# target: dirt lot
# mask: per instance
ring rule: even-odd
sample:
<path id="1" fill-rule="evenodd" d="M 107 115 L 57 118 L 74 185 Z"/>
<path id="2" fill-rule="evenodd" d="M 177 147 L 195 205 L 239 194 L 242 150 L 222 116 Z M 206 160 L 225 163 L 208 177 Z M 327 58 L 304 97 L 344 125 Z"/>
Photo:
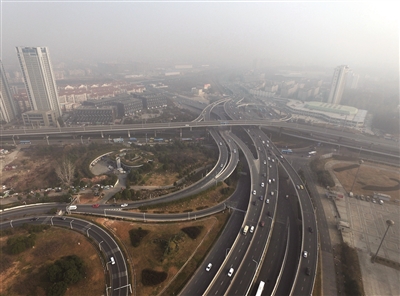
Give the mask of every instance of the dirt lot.
<path id="1" fill-rule="evenodd" d="M 96 249 L 89 241 L 87 241 L 84 235 L 68 230 L 54 227 L 49 229 L 44 232 L 37 235 L 36 243 L 33 248 L 17 255 L 8 255 L 2 252 L 1 257 L 2 262 L 0 272 L 0 295 L 45 295 L 45 283 L 43 280 L 45 266 L 64 256 L 76 254 L 85 261 L 86 268 L 86 278 L 76 285 L 70 287 L 67 291 L 66 296 L 75 296 L 77 295 L 96 296 L 104 294 L 105 278 L 102 265 Z M 2 249 L 6 242 L 8 237 L 0 237 L 0 246 Z"/>
<path id="2" fill-rule="evenodd" d="M 169 286 L 170 290 L 163 292 L 163 295 L 172 295 L 167 291 L 175 292 L 178 287 L 194 272 L 204 256 L 213 243 L 228 217 L 228 212 L 212 217 L 196 221 L 183 222 L 179 223 L 158 224 L 130 222 L 124 222 L 99 218 L 95 221 L 104 225 L 114 233 L 123 243 L 129 254 L 129 262 L 133 262 L 133 268 L 136 275 L 137 295 L 156 295 Z M 148 287 L 142 285 L 141 280 L 141 271 L 146 268 L 165 272 L 169 275 L 161 285 Z M 143 239 L 139 247 L 135 248 L 131 246 L 129 235 L 129 230 L 138 228 L 140 227 L 151 232 Z M 181 228 L 189 226 L 204 226 L 201 233 L 194 241 L 181 231 Z M 174 277 L 191 256 L 193 257 L 188 263 L 183 273 L 187 276 L 179 282 L 170 283 Z M 163 240 L 170 241 L 171 252 L 166 256 L 158 242 Z"/>
<path id="3" fill-rule="evenodd" d="M 364 162 L 360 167 L 356 181 L 353 188 L 353 194 L 372 196 L 374 192 L 377 192 L 389 195 L 395 200 L 400 201 L 400 192 L 399 185 L 400 173 L 398 168 L 367 162 Z M 341 171 L 342 172 L 333 171 L 340 182 L 347 192 L 351 190 L 358 168 L 352 168 Z M 333 170 L 348 167 L 354 163 L 344 162 L 343 163 L 339 163 L 333 166 Z"/>

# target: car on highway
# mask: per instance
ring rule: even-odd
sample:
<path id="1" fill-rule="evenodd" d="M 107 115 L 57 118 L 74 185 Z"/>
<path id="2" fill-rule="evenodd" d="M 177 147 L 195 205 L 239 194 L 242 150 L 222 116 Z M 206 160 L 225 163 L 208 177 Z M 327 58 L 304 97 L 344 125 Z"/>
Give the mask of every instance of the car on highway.
<path id="1" fill-rule="evenodd" d="M 126 203 L 122 204 L 121 203 L 121 207 L 127 207 L 129 205 Z"/>
<path id="2" fill-rule="evenodd" d="M 232 269 L 231 267 L 228 272 L 228 277 L 231 277 L 233 275 L 234 271 L 233 267 Z"/>
<path id="3" fill-rule="evenodd" d="M 264 165 L 266 165 L 266 160 L 263 161 Z"/>
<path id="4" fill-rule="evenodd" d="M 264 227 L 265 223 L 264 221 L 260 221 L 260 226 L 263 227 Z"/>
<path id="5" fill-rule="evenodd" d="M 261 184 L 261 187 L 264 187 L 265 185 L 263 181 Z"/>
<path id="6" fill-rule="evenodd" d="M 298 185 L 296 185 L 296 187 L 299 191 L 300 190 L 300 186 Z"/>
<path id="7" fill-rule="evenodd" d="M 212 263 L 209 263 L 206 268 L 205 270 L 207 271 L 207 272 L 211 270 L 212 266 Z"/>
<path id="8" fill-rule="evenodd" d="M 310 225 L 308 228 L 308 229 L 310 233 L 313 233 L 313 229 Z"/>
<path id="9" fill-rule="evenodd" d="M 283 156 L 281 155 L 280 154 L 280 158 L 283 159 Z"/>
<path id="10" fill-rule="evenodd" d="M 264 198 L 262 195 L 261 196 L 260 194 L 259 198 L 262 202 Z"/>
<path id="11" fill-rule="evenodd" d="M 304 189 L 303 185 L 300 185 L 300 189 L 303 190 Z"/>
<path id="12" fill-rule="evenodd" d="M 236 149 L 234 149 L 233 152 L 236 153 L 237 153 Z"/>
<path id="13" fill-rule="evenodd" d="M 110 257 L 110 262 L 113 266 L 115 264 L 115 260 L 114 257 Z"/>
<path id="14" fill-rule="evenodd" d="M 256 190 L 253 190 L 253 195 L 256 195 Z"/>
<path id="15" fill-rule="evenodd" d="M 94 204 L 93 203 L 92 208 L 97 208 L 101 205 L 98 204 Z"/>
<path id="16" fill-rule="evenodd" d="M 270 200 L 268 199 L 266 199 L 266 204 L 269 204 Z"/>
<path id="17" fill-rule="evenodd" d="M 271 160 L 270 157 L 266 158 L 270 161 Z"/>
<path id="18" fill-rule="evenodd" d="M 308 252 L 307 251 L 303 251 L 303 257 L 306 258 L 308 257 Z"/>
<path id="19" fill-rule="evenodd" d="M 255 226 L 251 226 L 250 229 L 250 233 L 253 233 L 255 228 L 253 227 Z"/>
<path id="20" fill-rule="evenodd" d="M 305 273 L 308 277 L 310 274 L 310 270 L 307 266 L 305 269 Z"/>
<path id="21" fill-rule="evenodd" d="M 219 142 L 219 145 L 222 146 L 222 142 Z"/>

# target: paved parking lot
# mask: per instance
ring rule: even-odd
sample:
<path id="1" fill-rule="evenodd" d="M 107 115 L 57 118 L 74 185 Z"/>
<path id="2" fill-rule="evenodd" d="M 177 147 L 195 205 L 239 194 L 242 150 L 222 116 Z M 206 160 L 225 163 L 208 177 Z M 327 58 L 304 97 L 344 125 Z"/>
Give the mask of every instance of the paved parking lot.
<path id="1" fill-rule="evenodd" d="M 353 198 L 345 197 L 344 200 L 335 201 L 337 209 L 342 220 L 347 220 L 350 224 L 350 228 L 348 232 L 342 232 L 343 241 L 356 248 L 357 248 L 363 277 L 364 288 L 366 295 L 400 295 L 400 271 L 387 267 L 383 265 L 371 262 L 371 258 L 376 252 L 387 228 L 386 220 L 393 220 L 395 224 L 391 226 L 387 234 L 378 255 L 396 262 L 400 262 L 400 206 L 386 203 L 381 205 Z M 334 204 L 331 202 L 331 210 L 333 214 L 337 214 Z"/>

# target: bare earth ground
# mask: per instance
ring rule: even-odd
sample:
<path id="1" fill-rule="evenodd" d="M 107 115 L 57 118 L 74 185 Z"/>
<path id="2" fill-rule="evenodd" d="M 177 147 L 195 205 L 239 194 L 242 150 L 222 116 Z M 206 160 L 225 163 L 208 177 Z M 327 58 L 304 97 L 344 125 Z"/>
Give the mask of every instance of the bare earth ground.
<path id="1" fill-rule="evenodd" d="M 84 235 L 65 229 L 53 227 L 47 230 L 43 233 L 37 234 L 36 245 L 31 249 L 17 255 L 8 255 L 4 253 L 1 254 L 2 265 L 10 266 L 4 270 L 1 267 L 0 278 L 0 295 L 46 295 L 43 285 L 42 277 L 44 273 L 42 270 L 48 264 L 64 256 L 75 254 L 82 258 L 85 261 L 87 276 L 76 285 L 70 287 L 67 291 L 66 296 L 75 296 L 77 295 L 96 296 L 104 294 L 105 280 L 105 276 L 100 259 L 95 247 L 86 239 Z M 0 237 L 0 245 L 1 249 L 5 245 L 8 237 Z"/>
<path id="2" fill-rule="evenodd" d="M 205 254 L 212 244 L 228 217 L 227 212 L 216 216 L 196 221 L 163 224 L 149 223 L 127 222 L 97 218 L 96 221 L 104 225 L 114 233 L 123 243 L 129 254 L 129 261 L 133 263 L 134 274 L 136 274 L 136 286 L 137 295 L 156 295 L 162 291 L 170 282 L 179 270 L 193 254 L 195 259 L 189 262 L 184 273 L 190 275 L 197 267 L 197 263 Z M 146 268 L 165 272 L 169 275 L 166 280 L 158 286 L 147 287 L 142 285 L 141 280 L 141 271 Z M 138 228 L 140 227 L 151 232 L 144 238 L 139 247 L 135 248 L 131 246 L 129 235 L 129 230 Z M 185 226 L 204 226 L 201 233 L 194 241 L 180 230 Z M 172 250 L 169 255 L 163 256 L 163 250 L 156 241 L 160 239 L 168 240 L 175 236 L 177 241 L 169 243 Z M 164 292 L 166 296 L 170 293 Z"/>
<path id="3" fill-rule="evenodd" d="M 372 196 L 374 192 L 373 190 L 366 190 L 362 189 L 363 186 L 368 185 L 373 185 L 383 187 L 389 187 L 396 186 L 397 182 L 389 179 L 392 178 L 398 180 L 400 179 L 400 172 L 398 168 L 372 163 L 366 162 L 362 164 L 358 173 L 357 179 L 353 188 L 353 193 L 355 194 Z M 350 169 L 339 172 L 333 171 L 340 182 L 347 192 L 351 190 L 358 168 L 353 168 L 355 169 Z M 391 196 L 393 201 L 394 200 L 400 201 L 400 190 L 395 190 L 391 191 L 382 191 L 380 192 Z M 351 162 L 346 162 L 344 163 L 340 163 L 333 166 L 333 169 L 338 168 L 350 166 Z"/>

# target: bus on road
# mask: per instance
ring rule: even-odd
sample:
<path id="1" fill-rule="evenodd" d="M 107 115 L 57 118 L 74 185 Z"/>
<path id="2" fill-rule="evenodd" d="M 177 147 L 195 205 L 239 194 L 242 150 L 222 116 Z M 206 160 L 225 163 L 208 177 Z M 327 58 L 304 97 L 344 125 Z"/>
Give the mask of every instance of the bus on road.
<path id="1" fill-rule="evenodd" d="M 265 283 L 262 281 L 261 280 L 259 286 L 257 290 L 256 296 L 261 296 L 264 288 Z"/>

